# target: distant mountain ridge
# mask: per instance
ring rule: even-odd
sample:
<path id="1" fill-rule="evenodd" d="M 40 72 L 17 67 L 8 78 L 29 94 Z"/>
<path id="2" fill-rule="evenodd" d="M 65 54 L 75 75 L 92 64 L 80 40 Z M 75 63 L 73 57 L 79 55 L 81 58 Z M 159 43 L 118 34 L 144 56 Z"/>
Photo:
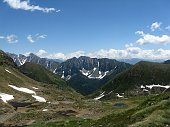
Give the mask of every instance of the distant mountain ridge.
<path id="1" fill-rule="evenodd" d="M 121 59 L 117 60 L 119 61 L 131 64 L 133 65 L 141 61 L 143 61 L 156 62 L 161 63 L 165 61 L 162 59 L 152 59 L 154 60 L 150 59 L 142 59 L 136 58 L 132 58 L 130 59 Z"/>
<path id="2" fill-rule="evenodd" d="M 102 79 L 107 75 L 111 74 L 115 69 L 118 69 L 122 67 L 123 66 L 130 66 L 130 64 L 129 64 L 112 59 L 102 58 L 101 59 L 86 57 L 87 56 L 82 56 L 78 58 L 74 57 L 63 62 L 61 62 L 61 63 L 56 60 L 44 58 L 41 58 L 32 53 L 31 52 L 29 56 L 25 56 L 21 54 L 19 55 L 8 53 L 8 54 L 14 61 L 18 66 L 20 66 L 27 62 L 28 62 L 41 65 L 56 74 L 61 75 L 62 78 L 68 80 L 74 75 L 79 73 L 80 72 L 85 76 L 86 76 L 90 79 Z"/>
<path id="3" fill-rule="evenodd" d="M 86 56 L 82 56 L 78 58 L 75 57 L 71 59 L 69 59 L 62 63 L 60 65 L 56 70 L 55 73 L 62 75 L 63 75 L 63 79 L 65 77 L 72 76 L 80 72 L 81 72 L 81 74 L 89 78 L 90 79 L 102 79 L 107 75 L 109 75 L 114 71 L 121 68 L 123 66 L 130 66 L 130 64 L 125 64 L 127 63 L 117 61 L 115 60 L 104 58 L 100 59 L 87 57 Z"/>
<path id="4" fill-rule="evenodd" d="M 49 70 L 53 72 L 57 67 L 60 63 L 62 61 L 55 59 L 53 59 L 41 58 L 36 55 L 32 53 L 31 53 L 27 56 L 20 54 L 18 55 L 10 53 L 7 53 L 14 61 L 18 66 L 20 66 L 26 63 L 26 62 L 30 62 L 35 64 L 39 64 L 43 66 Z"/>

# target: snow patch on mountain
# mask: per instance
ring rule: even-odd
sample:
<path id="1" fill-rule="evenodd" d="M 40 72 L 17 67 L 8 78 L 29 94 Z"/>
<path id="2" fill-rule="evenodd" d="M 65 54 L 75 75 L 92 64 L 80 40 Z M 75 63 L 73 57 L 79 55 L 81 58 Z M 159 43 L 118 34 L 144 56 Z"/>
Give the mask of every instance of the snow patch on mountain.
<path id="1" fill-rule="evenodd" d="M 67 75 L 69 76 L 66 76 L 65 80 L 67 81 L 71 79 L 71 75 Z"/>
<path id="2" fill-rule="evenodd" d="M 109 71 L 103 72 L 99 71 L 99 68 L 94 67 L 93 70 L 87 70 L 83 68 L 81 68 L 83 69 L 79 71 L 83 74 L 83 75 L 88 77 L 90 79 L 102 79 L 106 76 Z"/>
<path id="3" fill-rule="evenodd" d="M 164 88 L 165 90 L 161 92 L 164 92 L 168 89 L 170 88 L 170 85 L 164 85 L 166 86 L 162 85 L 157 84 L 159 85 L 152 84 L 154 85 L 145 85 L 147 86 L 142 85 L 139 87 L 143 90 L 141 91 L 148 92 L 154 88 Z"/>
<path id="4" fill-rule="evenodd" d="M 46 112 L 48 111 L 48 109 L 44 109 L 41 111 Z"/>
<path id="5" fill-rule="evenodd" d="M 105 96 L 105 94 L 104 96 L 105 91 L 98 96 L 99 97 L 94 98 L 94 100 L 99 100 Z"/>
<path id="6" fill-rule="evenodd" d="M 26 59 L 22 59 L 20 60 L 19 58 L 19 61 L 20 65 L 26 64 L 24 63 L 28 60 Z"/>
<path id="7" fill-rule="evenodd" d="M 33 95 L 31 96 L 37 100 L 35 101 L 42 102 L 46 102 L 46 99 L 40 96 L 37 96 L 35 91 L 31 90 L 27 88 L 21 87 L 17 87 L 13 85 L 7 85 L 10 87 L 18 91 L 30 94 Z M 39 88 L 33 87 L 31 88 L 36 89 L 37 89 Z"/>
<path id="8" fill-rule="evenodd" d="M 89 72 L 91 71 L 85 70 L 83 67 L 82 70 L 79 71 L 84 75 L 87 76 L 91 73 Z"/>
<path id="9" fill-rule="evenodd" d="M 150 90 L 144 89 L 143 90 L 143 91 L 148 92 Z"/>
<path id="10" fill-rule="evenodd" d="M 108 73 L 110 72 L 108 71 L 104 72 L 104 75 L 99 74 L 101 75 L 97 78 L 102 79 L 103 79 L 107 74 Z"/>
<path id="11" fill-rule="evenodd" d="M 141 84 L 141 89 L 144 89 L 146 87 L 142 85 Z"/>
<path id="12" fill-rule="evenodd" d="M 53 73 L 56 74 L 56 72 L 57 68 L 55 69 L 54 69 Z"/>
<path id="13" fill-rule="evenodd" d="M 146 85 L 147 88 L 151 89 L 155 87 L 159 88 L 163 88 L 168 89 L 170 88 L 170 85 L 162 86 L 164 85 L 158 85 L 160 84 L 156 85 L 152 84 L 154 85 Z"/>
<path id="14" fill-rule="evenodd" d="M 46 99 L 42 97 L 36 95 L 32 95 L 32 97 L 36 99 L 36 101 L 41 102 L 46 102 Z"/>
<path id="15" fill-rule="evenodd" d="M 98 68 L 94 67 L 93 71 L 97 71 L 95 70 Z"/>
<path id="16" fill-rule="evenodd" d="M 9 70 L 5 69 L 5 71 L 11 74 L 11 72 Z"/>
<path id="17" fill-rule="evenodd" d="M 62 79 L 66 78 L 64 76 L 64 70 L 63 73 L 61 77 Z"/>
<path id="18" fill-rule="evenodd" d="M 36 87 L 32 87 L 33 89 L 38 90 L 38 88 Z"/>
<path id="19" fill-rule="evenodd" d="M 13 85 L 7 85 L 10 87 L 18 91 L 30 94 L 36 94 L 35 91 L 31 90 L 27 88 L 21 87 L 17 87 Z"/>
<path id="20" fill-rule="evenodd" d="M 14 98 L 14 96 L 12 95 L 7 94 L 3 93 L 0 93 L 0 97 L 2 97 L 0 99 L 5 103 L 7 103 L 7 101 L 15 99 Z"/>
<path id="21" fill-rule="evenodd" d="M 116 96 L 119 98 L 124 98 L 123 94 L 124 96 L 124 93 L 122 93 L 123 95 L 118 94 L 120 93 L 116 93 Z"/>

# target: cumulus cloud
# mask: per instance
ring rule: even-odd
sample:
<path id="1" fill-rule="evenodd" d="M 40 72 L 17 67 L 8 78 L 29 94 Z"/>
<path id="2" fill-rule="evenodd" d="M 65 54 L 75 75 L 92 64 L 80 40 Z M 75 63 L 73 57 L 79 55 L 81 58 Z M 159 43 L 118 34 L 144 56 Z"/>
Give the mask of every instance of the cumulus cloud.
<path id="1" fill-rule="evenodd" d="M 65 60 L 70 58 L 77 57 L 77 58 L 81 56 L 84 56 L 85 54 L 85 52 L 83 51 L 78 51 L 66 54 L 62 53 L 50 53 L 50 54 L 48 53 L 44 50 L 39 50 L 36 54 L 40 57 L 44 57 L 52 59 L 61 59 Z"/>
<path id="2" fill-rule="evenodd" d="M 30 1 L 28 0 L 3 0 L 3 2 L 7 3 L 11 8 L 15 9 L 19 9 L 29 11 L 41 11 L 46 13 L 53 12 L 58 12 L 61 10 L 57 10 L 54 8 L 41 7 L 37 5 L 38 6 L 34 5 L 31 5 Z"/>
<path id="3" fill-rule="evenodd" d="M 28 35 L 27 38 L 29 42 L 34 43 L 35 41 L 33 39 L 32 35 Z"/>
<path id="4" fill-rule="evenodd" d="M 165 44 L 170 43 L 170 36 L 167 35 L 157 36 L 149 34 L 146 34 L 142 31 L 137 31 L 136 34 L 138 34 L 142 37 L 135 42 L 140 45 L 149 44 L 149 43 L 152 44 Z"/>
<path id="5" fill-rule="evenodd" d="M 12 34 L 10 35 L 5 36 L 7 37 L 3 36 L 0 36 L 0 39 L 2 39 L 6 41 L 8 43 L 18 43 L 19 42 L 16 35 Z"/>
<path id="6" fill-rule="evenodd" d="M 170 58 L 170 50 L 158 49 L 156 50 L 152 49 L 148 50 L 142 49 L 138 47 L 129 47 L 121 50 L 113 49 L 106 50 L 102 49 L 98 51 L 89 53 L 87 53 L 83 51 L 78 51 L 71 53 L 66 54 L 62 53 L 48 53 L 44 50 L 39 50 L 36 54 L 41 57 L 53 59 L 59 59 L 66 60 L 74 57 L 87 56 L 94 58 L 102 58 L 119 59 L 129 59 L 133 58 L 146 59 L 165 59 L 165 60 Z"/>
<path id="7" fill-rule="evenodd" d="M 160 29 L 162 23 L 160 22 L 154 22 L 153 24 L 152 22 L 151 28 L 150 26 L 151 31 L 156 31 L 154 30 Z"/>
<path id="8" fill-rule="evenodd" d="M 66 55 L 66 59 L 72 58 L 73 57 L 77 57 L 77 58 L 81 56 L 84 56 L 85 54 L 85 52 L 80 50 L 81 51 L 75 51 L 77 52 L 70 53 Z"/>
<path id="9" fill-rule="evenodd" d="M 31 52 L 27 52 L 23 53 L 23 55 L 28 56 L 29 56 Z"/>
<path id="10" fill-rule="evenodd" d="M 66 57 L 64 53 L 51 53 L 53 54 L 49 54 L 44 57 L 46 57 L 52 59 L 59 59 L 66 60 Z"/>
<path id="11" fill-rule="evenodd" d="M 35 54 L 38 56 L 42 57 L 46 54 L 48 53 L 44 50 L 42 49 L 41 49 Z"/>
<path id="12" fill-rule="evenodd" d="M 37 34 L 35 35 L 29 35 L 27 36 L 27 40 L 32 43 L 33 43 L 41 39 L 44 39 L 48 36 L 44 34 L 41 34 L 43 35 Z"/>

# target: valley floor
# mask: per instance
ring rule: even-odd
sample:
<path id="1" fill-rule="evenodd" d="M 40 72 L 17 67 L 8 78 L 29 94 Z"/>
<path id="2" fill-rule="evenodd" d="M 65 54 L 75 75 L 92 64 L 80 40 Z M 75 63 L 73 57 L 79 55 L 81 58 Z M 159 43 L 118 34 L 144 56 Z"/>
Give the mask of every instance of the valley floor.
<path id="1" fill-rule="evenodd" d="M 59 101 L 48 103 L 33 103 L 24 107 L 18 108 L 7 113 L 4 113 L 6 109 L 7 111 L 6 104 L 0 104 L 4 112 L 0 111 L 0 123 L 4 123 L 0 126 L 18 126 L 41 127 L 99 127 L 121 127 L 125 126 L 134 127 L 154 127 L 158 126 L 159 127 L 170 126 L 170 93 L 164 93 L 166 94 L 147 96 L 133 97 L 126 99 L 117 99 L 106 101 L 107 100 L 101 101 L 96 101 L 92 99 L 88 99 L 76 101 L 71 101 L 67 100 L 63 101 Z"/>

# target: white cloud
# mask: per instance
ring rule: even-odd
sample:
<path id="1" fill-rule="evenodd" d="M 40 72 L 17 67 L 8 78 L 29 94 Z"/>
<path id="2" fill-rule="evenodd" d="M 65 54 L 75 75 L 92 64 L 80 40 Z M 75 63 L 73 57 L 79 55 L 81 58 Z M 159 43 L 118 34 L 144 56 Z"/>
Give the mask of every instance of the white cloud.
<path id="1" fill-rule="evenodd" d="M 37 38 L 42 39 L 44 39 L 48 36 L 44 34 L 42 35 L 37 35 Z"/>
<path id="2" fill-rule="evenodd" d="M 10 35 L 5 36 L 7 37 L 3 36 L 0 36 L 0 39 L 2 39 L 6 40 L 7 43 L 18 43 L 19 42 L 16 35 L 12 34 Z"/>
<path id="3" fill-rule="evenodd" d="M 62 53 L 52 53 L 48 54 L 45 50 L 40 50 L 36 53 L 39 57 L 43 57 L 53 59 L 63 59 L 64 60 L 69 59 L 74 57 L 78 57 L 77 58 L 81 56 L 82 56 L 86 55 L 84 53 L 86 52 L 82 51 L 78 51 L 66 54 Z"/>
<path id="4" fill-rule="evenodd" d="M 81 56 L 88 56 L 94 58 L 102 58 L 119 59 L 129 59 L 133 58 L 146 59 L 165 59 L 165 60 L 170 58 L 170 50 L 158 49 L 157 50 L 151 49 L 148 50 L 142 49 L 138 47 L 129 47 L 122 50 L 112 49 L 106 50 L 102 49 L 98 51 L 89 53 L 85 53 L 84 51 L 79 51 L 71 53 L 66 54 L 62 53 L 48 53 L 44 50 L 41 50 L 36 53 L 38 56 L 53 59 L 62 59 L 64 60 L 69 59 L 73 57 L 77 57 L 77 58 Z"/>
<path id="5" fill-rule="evenodd" d="M 66 59 L 72 58 L 73 57 L 77 57 L 77 58 L 81 56 L 84 56 L 85 54 L 85 52 L 80 50 L 79 51 L 75 51 L 77 52 L 70 53 L 66 55 Z"/>
<path id="6" fill-rule="evenodd" d="M 35 41 L 33 39 L 32 35 L 28 35 L 27 38 L 29 42 L 34 43 Z"/>
<path id="7" fill-rule="evenodd" d="M 61 53 L 52 53 L 54 54 L 49 54 L 46 56 L 45 57 L 52 59 L 61 59 L 65 60 L 66 58 L 65 54 Z"/>
<path id="8" fill-rule="evenodd" d="M 160 27 L 162 23 L 161 22 L 157 23 L 159 22 L 156 22 L 152 23 L 152 24 L 150 28 L 153 32 L 154 31 L 158 29 L 160 29 Z"/>
<path id="9" fill-rule="evenodd" d="M 145 35 L 143 31 L 136 31 L 135 34 L 140 34 L 138 35 L 144 36 Z"/>
<path id="10" fill-rule="evenodd" d="M 47 53 L 45 50 L 41 49 L 36 53 L 37 56 L 42 57 Z"/>
<path id="11" fill-rule="evenodd" d="M 170 26 L 166 26 L 168 27 L 165 27 L 165 29 L 170 31 Z"/>
<path id="12" fill-rule="evenodd" d="M 41 11 L 46 13 L 53 12 L 58 12 L 61 10 L 57 10 L 54 8 L 41 7 L 37 5 L 38 6 L 34 5 L 31 5 L 30 1 L 28 0 L 3 0 L 3 2 L 7 3 L 11 8 L 15 9 L 19 9 L 29 11 L 27 10 L 32 11 Z"/>
<path id="13" fill-rule="evenodd" d="M 29 35 L 27 36 L 27 40 L 32 43 L 33 43 L 39 40 L 40 39 L 44 39 L 48 36 L 44 34 L 40 35 L 41 34 L 35 34 L 37 35 L 32 36 L 34 35 Z"/>
<path id="14" fill-rule="evenodd" d="M 157 36 L 149 34 L 146 34 L 142 31 L 137 31 L 136 34 L 138 34 L 143 37 L 139 39 L 135 42 L 140 45 L 149 44 L 149 43 L 152 44 L 165 44 L 170 43 L 170 36 L 167 35 Z"/>
<path id="15" fill-rule="evenodd" d="M 27 52 L 23 53 L 23 55 L 28 56 L 29 56 L 31 52 Z"/>

